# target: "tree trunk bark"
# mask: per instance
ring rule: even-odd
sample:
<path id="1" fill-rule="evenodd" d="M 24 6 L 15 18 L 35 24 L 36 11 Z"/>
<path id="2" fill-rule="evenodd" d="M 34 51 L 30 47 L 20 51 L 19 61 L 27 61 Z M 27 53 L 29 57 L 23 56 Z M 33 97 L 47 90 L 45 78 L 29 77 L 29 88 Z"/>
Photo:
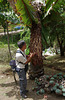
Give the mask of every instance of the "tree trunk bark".
<path id="1" fill-rule="evenodd" d="M 62 43 L 60 46 L 60 52 L 61 56 L 64 56 L 64 48 L 62 47 Z"/>
<path id="2" fill-rule="evenodd" d="M 35 53 L 36 51 L 37 55 L 36 55 L 32 58 L 31 65 L 29 73 L 30 76 L 34 78 L 37 77 L 38 77 L 43 74 L 44 74 L 43 62 L 42 55 L 42 45 L 41 32 L 41 26 L 42 25 L 38 24 L 33 23 L 32 26 L 31 32 L 30 43 L 30 51 L 31 53 Z"/>
<path id="3" fill-rule="evenodd" d="M 63 56 L 64 56 L 64 47 L 62 46 L 63 40 L 60 41 L 59 38 L 58 34 L 56 34 L 57 36 L 57 40 L 59 44 L 60 50 L 60 55 Z"/>
<path id="4" fill-rule="evenodd" d="M 11 60 L 12 58 L 10 49 L 9 38 L 8 28 L 8 24 L 6 20 L 7 31 L 7 35 L 8 47 L 10 58 Z"/>

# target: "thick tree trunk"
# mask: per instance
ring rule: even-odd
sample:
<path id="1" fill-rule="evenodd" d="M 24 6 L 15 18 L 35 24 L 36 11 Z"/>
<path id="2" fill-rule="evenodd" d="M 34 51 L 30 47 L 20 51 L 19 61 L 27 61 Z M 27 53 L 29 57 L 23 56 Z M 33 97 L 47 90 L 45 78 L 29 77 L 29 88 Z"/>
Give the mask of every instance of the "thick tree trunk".
<path id="1" fill-rule="evenodd" d="M 38 24 L 33 23 L 32 26 L 31 32 L 30 45 L 30 52 L 35 53 L 36 51 L 37 55 L 35 55 L 32 59 L 31 64 L 31 68 L 29 72 L 29 74 L 33 77 L 38 77 L 43 74 L 44 74 L 43 62 L 42 55 L 42 45 L 41 32 L 41 26 L 42 25 Z"/>
<path id="2" fill-rule="evenodd" d="M 64 48 L 62 47 L 62 43 L 60 46 L 60 52 L 61 56 L 64 56 Z"/>
<path id="3" fill-rule="evenodd" d="M 59 44 L 60 50 L 60 55 L 63 56 L 64 56 L 64 47 L 62 46 L 63 42 L 63 40 L 60 41 L 59 38 L 58 34 L 56 34 L 57 36 L 57 40 Z"/>

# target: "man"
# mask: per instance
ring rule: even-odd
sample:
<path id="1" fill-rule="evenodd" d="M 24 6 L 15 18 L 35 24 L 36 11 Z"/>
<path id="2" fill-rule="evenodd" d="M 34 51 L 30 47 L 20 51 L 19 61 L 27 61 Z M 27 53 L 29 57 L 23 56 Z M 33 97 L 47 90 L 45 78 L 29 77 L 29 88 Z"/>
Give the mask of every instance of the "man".
<path id="1" fill-rule="evenodd" d="M 34 53 L 35 54 L 31 53 L 30 54 L 26 59 L 25 51 L 26 47 L 26 45 L 25 41 L 22 40 L 17 43 L 19 48 L 18 49 L 16 55 L 16 61 L 17 69 L 16 67 L 17 71 L 18 75 L 19 75 L 20 87 L 20 94 L 23 98 L 27 98 L 26 93 L 29 91 L 27 90 L 26 89 L 27 84 L 26 73 L 25 68 L 26 64 L 30 62 L 32 57 L 36 54 Z"/>

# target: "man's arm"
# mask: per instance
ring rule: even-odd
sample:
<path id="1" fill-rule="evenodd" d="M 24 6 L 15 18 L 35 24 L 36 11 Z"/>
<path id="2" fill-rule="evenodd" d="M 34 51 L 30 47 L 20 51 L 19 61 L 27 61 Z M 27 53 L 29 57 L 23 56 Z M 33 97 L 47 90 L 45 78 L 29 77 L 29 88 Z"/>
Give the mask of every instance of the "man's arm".
<path id="1" fill-rule="evenodd" d="M 30 62 L 31 62 L 32 57 L 37 53 L 30 53 L 30 55 L 28 57 L 27 61 L 24 63 L 26 64 Z"/>
<path id="2" fill-rule="evenodd" d="M 31 55 L 26 55 L 27 60 L 30 56 Z"/>

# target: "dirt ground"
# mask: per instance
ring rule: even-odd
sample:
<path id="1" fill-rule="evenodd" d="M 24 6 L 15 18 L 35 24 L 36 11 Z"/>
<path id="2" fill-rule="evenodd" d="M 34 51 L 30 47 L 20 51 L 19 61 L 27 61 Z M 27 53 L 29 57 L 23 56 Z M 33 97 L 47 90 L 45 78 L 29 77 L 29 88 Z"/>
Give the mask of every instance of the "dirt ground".
<path id="1" fill-rule="evenodd" d="M 19 84 L 17 85 L 15 84 L 14 79 L 12 75 L 12 72 L 7 70 L 9 70 L 8 66 L 7 68 L 5 67 L 0 67 L 0 100 L 23 100 L 21 96 L 20 97 L 19 88 Z M 28 83 L 27 88 L 29 91 L 28 95 L 27 93 L 28 98 L 25 100 L 65 100 L 65 97 L 56 95 L 57 94 L 50 94 L 38 95 L 34 92 L 32 90 L 32 86 L 34 86 L 34 80 L 29 80 L 28 78 L 28 74 L 27 77 L 27 81 Z M 44 99 L 44 95 L 47 95 L 48 97 L 48 99 Z M 17 74 L 16 73 L 17 82 L 19 83 Z"/>

